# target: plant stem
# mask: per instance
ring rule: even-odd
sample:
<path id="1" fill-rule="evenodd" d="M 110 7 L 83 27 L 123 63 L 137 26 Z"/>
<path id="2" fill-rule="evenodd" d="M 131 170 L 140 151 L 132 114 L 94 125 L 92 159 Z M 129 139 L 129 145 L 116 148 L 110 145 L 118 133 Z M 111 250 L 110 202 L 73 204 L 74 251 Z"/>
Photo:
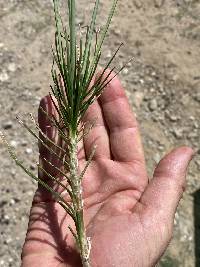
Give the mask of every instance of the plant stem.
<path id="1" fill-rule="evenodd" d="M 83 267 L 89 267 L 91 266 L 89 262 L 90 250 L 90 242 L 86 235 L 85 224 L 84 226 L 83 209 L 83 204 L 82 185 L 82 181 L 78 172 L 78 136 L 76 132 L 74 135 L 73 131 L 69 131 L 69 164 L 70 178 L 72 185 L 72 189 L 74 197 L 73 199 L 73 203 L 76 216 L 76 222 L 75 220 L 77 234 L 77 238 L 76 241 L 79 249 Z"/>

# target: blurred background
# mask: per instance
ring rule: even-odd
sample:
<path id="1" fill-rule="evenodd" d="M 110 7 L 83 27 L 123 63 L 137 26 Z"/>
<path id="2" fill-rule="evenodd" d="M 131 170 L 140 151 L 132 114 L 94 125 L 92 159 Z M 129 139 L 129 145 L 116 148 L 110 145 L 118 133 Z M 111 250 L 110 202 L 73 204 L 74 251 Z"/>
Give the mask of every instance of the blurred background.
<path id="1" fill-rule="evenodd" d="M 119 74 L 133 109 L 136 113 L 141 126 L 141 130 L 145 149 L 149 175 L 151 175 L 155 166 L 164 154 L 174 147 L 186 144 L 198 150 L 200 143 L 200 0 L 120 0 L 115 17 L 111 26 L 104 48 L 102 64 L 111 57 L 113 52 L 121 42 L 125 44 L 116 60 L 116 66 L 120 67 L 132 57 L 135 59 Z M 17 150 L 19 156 L 33 172 L 38 173 L 35 165 L 38 155 L 37 145 L 35 141 L 16 121 L 15 117 L 19 114 L 27 121 L 29 111 L 37 117 L 37 109 L 41 98 L 48 93 L 51 80 L 50 72 L 52 63 L 51 48 L 54 38 L 54 20 L 51 0 L 0 0 L 0 127 L 13 147 Z M 5 267 L 11 266 L 15 267 L 20 266 L 20 255 L 25 236 L 32 197 L 36 186 L 10 159 L 5 147 L 0 142 L 0 266 Z M 200 152 L 198 152 L 188 171 L 187 188 L 176 214 L 174 237 L 167 251 L 158 265 L 162 267 L 200 267 Z M 89 18 L 88 14 L 92 9 L 95 0 L 78 0 L 77 5 L 78 11 L 77 24 L 86 25 Z M 104 21 L 111 1 L 107 0 L 102 0 L 99 22 Z"/>

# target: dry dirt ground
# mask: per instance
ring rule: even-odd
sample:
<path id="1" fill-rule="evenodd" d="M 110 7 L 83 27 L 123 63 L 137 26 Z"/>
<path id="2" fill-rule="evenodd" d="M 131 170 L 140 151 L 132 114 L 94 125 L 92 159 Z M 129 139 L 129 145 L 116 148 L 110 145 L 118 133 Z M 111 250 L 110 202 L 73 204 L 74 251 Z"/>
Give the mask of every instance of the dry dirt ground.
<path id="1" fill-rule="evenodd" d="M 151 174 L 155 165 L 165 153 L 174 147 L 186 144 L 198 149 L 200 141 L 200 0 L 120 0 L 115 18 L 112 24 L 109 36 L 104 47 L 103 63 L 110 55 L 120 42 L 126 43 L 115 62 L 119 67 L 130 58 L 134 56 L 134 61 L 128 65 L 120 75 L 131 104 L 138 117 L 141 127 L 149 173 Z M 37 108 L 41 97 L 48 93 L 49 86 L 51 82 L 50 71 L 52 61 L 51 48 L 53 42 L 54 26 L 51 0 L 0 0 L 0 129 L 4 132 L 11 144 L 18 151 L 19 155 L 33 171 L 37 172 L 34 163 L 37 159 L 37 146 L 35 142 L 17 123 L 15 118 L 18 113 L 28 119 L 28 112 L 37 113 Z M 14 164 L 9 157 L 5 147 L 0 143 L 0 266 L 4 267 L 11 266 L 15 267 L 20 265 L 20 254 L 25 235 L 31 201 L 36 185 L 18 168 Z M 189 169 L 187 188 L 176 215 L 174 236 L 169 248 L 159 264 L 163 267 L 173 266 L 189 267 L 200 266 L 200 249 L 200 174 L 200 152 L 198 152 Z M 88 21 L 88 15 L 93 5 L 94 0 L 79 0 L 77 24 L 85 25 Z M 100 23 L 102 21 L 110 4 L 110 0 L 101 0 Z"/>

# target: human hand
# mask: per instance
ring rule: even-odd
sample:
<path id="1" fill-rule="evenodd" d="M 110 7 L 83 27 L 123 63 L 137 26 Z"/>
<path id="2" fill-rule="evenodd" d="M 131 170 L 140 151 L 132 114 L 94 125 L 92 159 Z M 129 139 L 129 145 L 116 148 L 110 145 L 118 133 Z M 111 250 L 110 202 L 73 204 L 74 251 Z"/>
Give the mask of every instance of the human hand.
<path id="1" fill-rule="evenodd" d="M 91 106 L 84 118 L 84 122 L 96 120 L 96 124 L 85 138 L 83 144 L 80 144 L 79 158 L 80 170 L 83 168 L 94 144 L 97 145 L 96 153 L 83 181 L 85 219 L 87 234 L 92 241 L 91 258 L 91 267 L 149 267 L 155 265 L 165 250 L 172 236 L 173 222 L 176 209 L 185 187 L 185 178 L 188 165 L 193 155 L 192 148 L 182 147 L 174 150 L 162 159 L 155 170 L 153 178 L 148 182 L 143 151 L 137 121 L 129 106 L 125 93 L 118 79 L 116 77 L 107 87 L 98 101 Z M 53 267 L 57 266 L 78 267 L 82 265 L 72 236 L 68 228 L 72 221 L 63 208 L 53 200 L 47 191 L 39 187 L 35 195 L 30 215 L 30 220 L 27 235 L 22 254 L 22 267 L 34 267 L 38 266 Z M 43 112 L 39 111 L 39 123 L 42 130 L 57 143 L 61 143 L 55 130 L 50 124 Z M 40 160 L 45 168 L 53 175 L 57 175 L 56 171 L 41 159 L 45 158 L 60 168 L 59 162 L 49 154 L 45 147 L 40 147 Z M 45 97 L 41 102 L 41 106 L 50 114 L 57 114 L 49 97 Z"/>

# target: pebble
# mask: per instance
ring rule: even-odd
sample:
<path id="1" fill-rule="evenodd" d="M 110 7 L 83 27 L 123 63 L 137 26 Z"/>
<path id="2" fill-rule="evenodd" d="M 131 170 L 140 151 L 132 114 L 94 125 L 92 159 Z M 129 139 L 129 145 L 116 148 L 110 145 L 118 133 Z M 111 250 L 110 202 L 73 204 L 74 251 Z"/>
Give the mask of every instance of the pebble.
<path id="1" fill-rule="evenodd" d="M 128 68 L 124 68 L 122 72 L 123 72 L 124 75 L 127 75 L 129 71 Z"/>
<path id="2" fill-rule="evenodd" d="M 21 142 L 21 146 L 27 146 L 28 144 L 29 143 L 25 140 L 22 140 Z"/>
<path id="3" fill-rule="evenodd" d="M 143 79 L 139 79 L 140 84 L 144 85 L 142 84 L 144 84 L 144 80 Z"/>
<path id="4" fill-rule="evenodd" d="M 30 167 L 31 170 L 35 170 L 36 168 L 37 167 L 33 164 L 31 164 Z"/>
<path id="5" fill-rule="evenodd" d="M 6 71 L 2 71 L 0 74 L 0 82 L 4 82 L 8 80 L 9 78 L 9 76 Z"/>
<path id="6" fill-rule="evenodd" d="M 153 157 L 154 161 L 158 164 L 160 160 L 160 156 L 159 153 L 155 153 Z"/>
<path id="7" fill-rule="evenodd" d="M 195 164 L 196 164 L 198 169 L 200 170 L 200 162 L 197 160 L 195 160 Z M 196 185 L 196 184 L 195 183 L 195 185 Z"/>
<path id="8" fill-rule="evenodd" d="M 3 216 L 3 223 L 8 224 L 9 224 L 10 220 L 10 218 L 7 214 Z"/>
<path id="9" fill-rule="evenodd" d="M 159 145 L 158 148 L 161 152 L 162 151 L 164 150 L 164 145 Z"/>
<path id="10" fill-rule="evenodd" d="M 179 119 L 178 118 L 176 115 L 168 113 L 170 112 L 168 111 L 166 111 L 166 115 L 167 117 L 170 121 L 175 122 Z"/>
<path id="11" fill-rule="evenodd" d="M 106 54 L 106 57 L 107 59 L 112 57 L 112 54 L 110 50 L 108 50 Z"/>
<path id="12" fill-rule="evenodd" d="M 164 1 L 162 0 L 154 0 L 154 6 L 157 8 L 159 8 L 163 5 Z"/>
<path id="13" fill-rule="evenodd" d="M 12 242 L 13 241 L 11 237 L 9 237 L 5 240 L 5 244 L 8 244 Z"/>
<path id="14" fill-rule="evenodd" d="M 187 94 L 185 94 L 182 96 L 181 103 L 185 106 L 189 105 L 189 104 L 191 100 L 189 95 Z"/>
<path id="15" fill-rule="evenodd" d="M 113 29 L 113 31 L 114 35 L 119 36 L 121 35 L 121 32 L 119 28 L 117 28 Z"/>
<path id="16" fill-rule="evenodd" d="M 0 261 L 0 266 L 5 266 L 5 261 L 3 260 Z"/>
<path id="17" fill-rule="evenodd" d="M 137 9 L 140 9 L 143 5 L 142 1 L 136 0 L 134 0 L 134 4 Z"/>
<path id="18" fill-rule="evenodd" d="M 174 225 L 177 225 L 179 220 L 179 215 L 177 211 L 175 214 L 174 221 Z"/>
<path id="19" fill-rule="evenodd" d="M 151 76 L 155 77 L 156 76 L 157 76 L 156 72 L 154 70 L 151 74 Z"/>
<path id="20" fill-rule="evenodd" d="M 11 175 L 14 176 L 16 175 L 16 170 L 15 169 L 11 169 Z"/>
<path id="21" fill-rule="evenodd" d="M 199 125 L 197 121 L 194 121 L 193 124 L 195 129 L 198 129 L 199 127 Z"/>
<path id="22" fill-rule="evenodd" d="M 14 63 L 10 63 L 8 66 L 8 71 L 13 72 L 17 71 L 16 70 L 16 64 Z"/>
<path id="23" fill-rule="evenodd" d="M 13 264 L 14 260 L 11 258 L 9 258 L 8 263 L 9 261 L 9 266 L 13 266 Z"/>
<path id="24" fill-rule="evenodd" d="M 15 239 L 17 241 L 19 241 L 20 239 L 17 235 Z"/>
<path id="25" fill-rule="evenodd" d="M 13 126 L 13 125 L 12 121 L 8 121 L 3 124 L 3 129 L 7 130 L 12 128 Z"/>
<path id="26" fill-rule="evenodd" d="M 10 145 L 14 148 L 16 148 L 18 144 L 18 142 L 14 140 L 13 139 L 10 143 Z"/>
<path id="27" fill-rule="evenodd" d="M 12 200 L 11 198 L 10 203 L 11 206 L 15 204 L 15 200 L 13 198 Z"/>
<path id="28" fill-rule="evenodd" d="M 28 154 L 32 154 L 33 150 L 30 148 L 26 148 L 25 153 Z"/>
<path id="29" fill-rule="evenodd" d="M 151 98 L 150 94 L 146 93 L 144 96 L 144 101 L 148 102 Z"/>
<path id="30" fill-rule="evenodd" d="M 152 99 L 149 103 L 149 109 L 152 111 L 156 110 L 158 106 L 157 107 L 157 103 L 156 99 Z"/>
<path id="31" fill-rule="evenodd" d="M 173 130 L 173 132 L 174 136 L 178 139 L 182 138 L 183 134 L 183 130 L 179 128 L 180 129 L 176 128 Z"/>
<path id="32" fill-rule="evenodd" d="M 151 94 L 155 92 L 156 91 L 154 87 L 151 87 L 149 90 L 149 91 Z"/>
<path id="33" fill-rule="evenodd" d="M 139 108 L 141 105 L 144 97 L 144 93 L 142 92 L 138 92 L 134 93 L 133 97 L 133 101 L 136 107 Z"/>
<path id="34" fill-rule="evenodd" d="M 174 122 L 178 120 L 178 118 L 174 115 L 170 115 L 169 113 L 169 117 L 170 121 Z"/>

